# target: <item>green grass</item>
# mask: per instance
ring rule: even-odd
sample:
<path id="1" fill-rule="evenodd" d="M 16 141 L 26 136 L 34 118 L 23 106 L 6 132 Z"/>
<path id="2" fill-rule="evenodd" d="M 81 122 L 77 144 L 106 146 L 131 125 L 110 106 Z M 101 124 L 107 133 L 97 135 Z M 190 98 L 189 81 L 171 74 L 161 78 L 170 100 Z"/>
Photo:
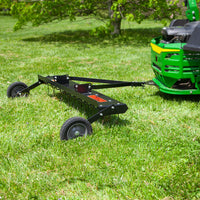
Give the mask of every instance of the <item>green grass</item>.
<path id="1" fill-rule="evenodd" d="M 0 198 L 13 200 L 36 199 L 62 200 L 69 199 L 186 199 L 200 199 L 200 105 L 198 96 L 181 97 L 165 95 L 159 92 L 157 88 L 149 86 L 143 88 L 121 88 L 102 90 L 103 93 L 127 104 L 129 108 L 127 112 L 119 117 L 111 116 L 93 123 L 93 134 L 86 138 L 80 138 L 64 142 L 59 139 L 59 131 L 64 121 L 71 117 L 76 116 L 89 117 L 89 112 L 85 113 L 58 98 L 59 94 L 54 96 L 48 95 L 47 86 L 43 85 L 31 91 L 31 95 L 27 98 L 10 99 L 6 98 L 6 90 L 10 83 L 17 81 L 21 81 L 29 85 L 37 81 L 37 74 L 45 75 L 66 74 L 73 76 L 83 76 L 95 78 L 101 78 L 134 81 L 142 81 L 151 80 L 154 76 L 150 66 L 150 47 L 149 43 L 152 38 L 160 34 L 161 24 L 151 21 L 146 21 L 140 25 L 133 23 L 122 23 L 123 34 L 121 38 L 100 37 L 90 36 L 90 31 L 103 23 L 93 19 L 81 20 L 72 23 L 67 20 L 42 26 L 36 28 L 28 27 L 17 32 L 11 31 L 16 20 L 6 16 L 0 16 L 0 144 Z"/>

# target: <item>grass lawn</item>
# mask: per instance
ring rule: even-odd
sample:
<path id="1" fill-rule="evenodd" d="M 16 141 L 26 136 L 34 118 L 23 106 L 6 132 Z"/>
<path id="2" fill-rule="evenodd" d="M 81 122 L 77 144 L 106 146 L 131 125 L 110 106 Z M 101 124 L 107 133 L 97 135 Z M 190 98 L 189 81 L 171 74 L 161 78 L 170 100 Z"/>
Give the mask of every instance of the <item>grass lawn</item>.
<path id="1" fill-rule="evenodd" d="M 148 86 L 144 88 L 126 88 L 106 89 L 101 92 L 128 105 L 129 109 L 125 114 L 119 116 L 111 116 L 92 124 L 94 133 L 89 137 L 66 141 L 60 141 L 59 131 L 64 121 L 73 116 L 79 116 L 87 118 L 89 114 L 88 108 L 83 113 L 60 98 L 58 93 L 54 96 L 48 95 L 47 86 L 43 85 L 31 91 L 30 96 L 26 98 L 8 99 L 6 95 L 7 88 L 12 82 L 21 81 L 29 85 L 37 81 L 37 74 L 45 75 L 66 74 L 73 76 L 81 76 L 132 81 L 142 81 L 151 80 L 154 76 L 150 66 L 150 40 L 160 34 L 161 24 L 151 21 L 146 21 L 140 25 L 133 23 L 123 23 L 122 27 L 124 34 L 120 39 L 105 37 L 90 36 L 90 31 L 103 23 L 92 19 L 83 20 L 79 19 L 73 23 L 66 20 L 41 26 L 36 28 L 28 27 L 17 32 L 12 31 L 16 19 L 6 16 L 0 16 L 0 153 L 0 199 L 5 200 L 9 199 L 13 200 L 36 199 L 42 200 L 93 199 L 159 199 L 163 200 L 200 199 L 200 97 L 196 96 L 180 97 L 161 94 L 156 87 Z"/>

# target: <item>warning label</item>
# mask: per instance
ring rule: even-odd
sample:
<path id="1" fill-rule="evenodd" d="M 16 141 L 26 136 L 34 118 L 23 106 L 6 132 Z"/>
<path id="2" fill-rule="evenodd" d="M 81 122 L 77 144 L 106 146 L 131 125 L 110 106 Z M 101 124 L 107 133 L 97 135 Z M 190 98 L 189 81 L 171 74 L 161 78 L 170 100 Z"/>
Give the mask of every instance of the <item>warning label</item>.
<path id="1" fill-rule="evenodd" d="M 108 102 L 106 100 L 99 97 L 95 95 L 89 95 L 88 97 L 97 101 L 98 102 Z"/>

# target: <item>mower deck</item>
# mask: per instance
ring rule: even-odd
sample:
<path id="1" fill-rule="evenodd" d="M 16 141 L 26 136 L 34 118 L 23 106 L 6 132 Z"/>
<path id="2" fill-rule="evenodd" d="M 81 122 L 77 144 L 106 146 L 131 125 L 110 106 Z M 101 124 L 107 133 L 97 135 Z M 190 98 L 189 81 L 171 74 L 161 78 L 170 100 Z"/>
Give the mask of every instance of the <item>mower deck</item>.
<path id="1" fill-rule="evenodd" d="M 199 90 L 195 89 L 178 89 L 170 88 L 166 86 L 161 82 L 158 79 L 154 78 L 153 80 L 154 82 L 158 87 L 161 92 L 174 95 L 199 95 Z"/>

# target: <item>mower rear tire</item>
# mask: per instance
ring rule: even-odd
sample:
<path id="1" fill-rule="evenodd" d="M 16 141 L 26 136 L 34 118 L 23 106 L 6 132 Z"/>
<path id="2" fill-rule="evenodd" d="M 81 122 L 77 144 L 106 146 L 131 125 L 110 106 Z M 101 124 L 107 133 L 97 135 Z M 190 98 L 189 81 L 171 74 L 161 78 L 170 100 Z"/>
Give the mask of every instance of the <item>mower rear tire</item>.
<path id="1" fill-rule="evenodd" d="M 28 96 L 29 94 L 29 92 L 25 93 L 21 93 L 19 92 L 28 87 L 25 83 L 21 82 L 15 82 L 13 83 L 8 87 L 7 92 L 7 97 L 10 98 L 20 97 L 24 96 Z"/>
<path id="2" fill-rule="evenodd" d="M 60 132 L 60 138 L 61 140 L 65 140 L 74 139 L 74 138 L 86 136 L 92 134 L 92 127 L 89 121 L 86 119 L 79 117 L 73 117 L 69 119 L 62 125 Z"/>

